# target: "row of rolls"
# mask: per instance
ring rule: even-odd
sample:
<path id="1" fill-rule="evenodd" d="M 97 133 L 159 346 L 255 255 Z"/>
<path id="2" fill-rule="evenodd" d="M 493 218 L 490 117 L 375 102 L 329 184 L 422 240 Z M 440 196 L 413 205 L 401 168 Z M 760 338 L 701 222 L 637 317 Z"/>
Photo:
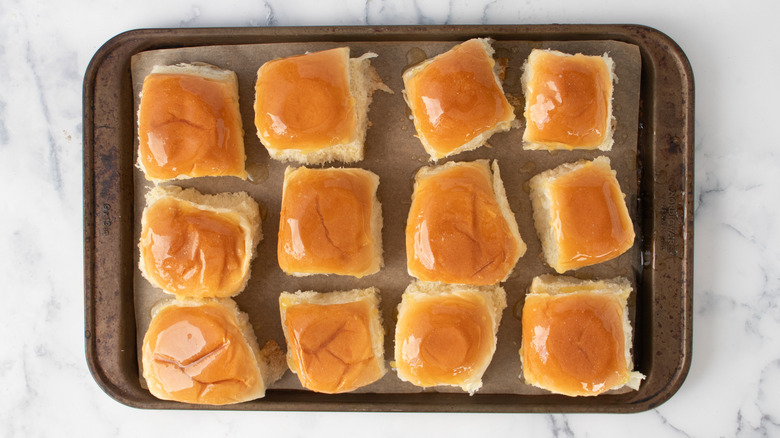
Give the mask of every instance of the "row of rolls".
<path id="1" fill-rule="evenodd" d="M 395 327 L 393 359 L 386 364 L 380 290 L 375 287 L 338 291 L 282 291 L 278 301 L 286 352 L 272 340 L 261 347 L 247 317 L 231 298 L 245 290 L 258 244 L 263 238 L 259 204 L 245 192 L 209 194 L 168 184 L 171 180 L 209 176 L 247 177 L 235 74 L 208 64 L 157 66 L 144 80 L 138 111 L 138 166 L 155 185 L 146 195 L 139 245 L 138 268 L 149 283 L 174 297 L 156 305 L 141 348 L 143 375 L 153 396 L 179 402 L 221 405 L 257 399 L 290 368 L 307 390 L 325 393 L 350 392 L 378 381 L 392 367 L 400 379 L 423 388 L 448 384 L 474 395 L 496 349 L 498 328 L 508 299 L 502 286 L 527 250 L 502 183 L 498 160 L 455 161 L 423 167 L 417 172 L 405 230 L 407 271 L 413 279 L 402 295 Z M 258 136 L 272 159 L 301 163 L 284 174 L 277 247 L 278 267 L 289 276 L 336 275 L 360 278 L 378 273 L 384 265 L 382 207 L 376 195 L 380 177 L 365 168 L 310 167 L 334 161 L 349 163 L 362 161 L 371 95 L 378 90 L 390 92 L 370 65 L 371 53 L 352 59 L 347 47 L 269 61 L 258 70 L 254 110 Z M 539 275 L 532 280 L 523 308 L 520 357 L 524 382 L 553 392 L 573 396 L 590 396 L 625 387 L 636 389 L 644 376 L 633 370 L 627 301 L 633 287 L 625 277 L 586 281 L 562 275 Z M 403 95 L 411 111 L 418 137 L 433 161 L 483 146 L 492 134 L 516 127 L 514 110 L 504 95 L 490 40 L 474 38 L 405 71 Z M 635 234 L 625 199 L 608 157 L 601 156 L 544 170 L 529 181 L 534 223 L 546 263 L 559 274 L 615 259 L 633 247 Z M 611 150 L 615 123 L 611 107 L 614 66 L 609 56 L 570 55 L 548 50 L 534 50 L 526 63 L 523 81 L 526 104 L 524 149 Z"/>

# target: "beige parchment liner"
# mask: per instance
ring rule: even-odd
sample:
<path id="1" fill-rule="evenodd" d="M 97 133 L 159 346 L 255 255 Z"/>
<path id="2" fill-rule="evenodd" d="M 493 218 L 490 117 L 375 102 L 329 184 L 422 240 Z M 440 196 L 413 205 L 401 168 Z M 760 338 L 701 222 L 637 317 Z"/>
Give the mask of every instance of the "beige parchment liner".
<path id="1" fill-rule="evenodd" d="M 428 156 L 417 138 L 402 93 L 402 74 L 405 69 L 427 57 L 443 53 L 459 42 L 394 41 L 390 42 L 329 43 L 322 42 L 193 47 L 142 52 L 132 57 L 131 64 L 136 111 L 143 79 L 155 65 L 200 61 L 236 71 L 239 81 L 239 97 L 244 129 L 248 171 L 255 181 L 244 181 L 234 177 L 201 178 L 165 183 L 196 188 L 205 193 L 245 191 L 261 204 L 264 240 L 259 244 L 247 288 L 235 298 L 240 308 L 248 314 L 261 345 L 272 338 L 285 348 L 278 307 L 278 296 L 282 291 L 313 290 L 324 292 L 376 286 L 381 290 L 381 312 L 384 320 L 386 362 L 393 360 L 394 329 L 401 295 L 412 279 L 407 273 L 404 230 L 412 193 L 414 173 L 421 167 L 429 164 Z M 490 145 L 440 161 L 468 161 L 485 158 L 498 160 L 511 207 L 517 219 L 521 235 L 529 248 L 503 286 L 507 293 L 508 308 L 503 313 L 495 355 L 483 378 L 483 386 L 477 394 L 543 394 L 547 392 L 524 383 L 520 376 L 521 313 L 525 295 L 533 276 L 556 273 L 541 259 L 541 245 L 534 229 L 528 182 L 534 175 L 563 163 L 605 155 L 610 158 L 627 201 L 638 239 L 631 250 L 614 260 L 566 273 L 581 278 L 609 278 L 621 275 L 632 281 L 634 289 L 629 301 L 630 320 L 635 322 L 637 279 L 640 263 L 637 199 L 637 142 L 641 59 L 637 46 L 614 41 L 539 42 L 519 41 L 498 41 L 493 44 L 496 59 L 507 60 L 504 86 L 521 126 L 508 132 L 494 135 L 489 141 Z M 393 90 L 394 94 L 375 92 L 369 114 L 370 126 L 367 133 L 365 160 L 351 165 L 371 170 L 381 177 L 378 192 L 384 215 L 383 237 L 385 266 L 379 273 L 362 278 L 317 275 L 299 278 L 285 275 L 278 266 L 276 253 L 283 175 L 288 164 L 272 160 L 256 136 L 253 119 L 254 86 L 258 67 L 272 59 L 347 45 L 351 48 L 351 56 L 356 57 L 370 51 L 379 54 L 371 62 L 384 82 Z M 533 48 L 554 49 L 569 53 L 600 55 L 606 52 L 613 58 L 618 79 L 614 89 L 613 110 L 617 123 L 612 151 L 523 151 L 522 146 L 524 101 L 520 81 L 523 63 Z M 138 351 L 151 318 L 150 310 L 155 303 L 170 296 L 151 286 L 141 275 L 136 264 L 134 282 Z M 424 390 L 401 381 L 391 369 L 381 380 L 356 391 L 374 393 L 463 392 L 456 388 L 438 387 Z M 146 181 L 141 171 L 134 169 L 134 233 L 138 241 L 145 195 L 153 185 Z M 305 390 L 289 370 L 271 389 Z M 341 163 L 331 163 L 327 166 L 343 167 Z"/>

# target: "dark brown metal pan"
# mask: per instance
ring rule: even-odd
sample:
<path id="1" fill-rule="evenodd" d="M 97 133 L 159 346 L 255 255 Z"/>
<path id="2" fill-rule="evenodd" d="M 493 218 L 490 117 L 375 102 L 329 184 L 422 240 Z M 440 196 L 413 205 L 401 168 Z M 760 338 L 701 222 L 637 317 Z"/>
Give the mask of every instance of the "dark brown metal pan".
<path id="1" fill-rule="evenodd" d="M 333 42 L 460 41 L 479 36 L 489 36 L 498 41 L 568 41 L 609 40 L 627 42 L 639 47 L 642 59 L 638 143 L 639 178 L 638 217 L 642 265 L 638 277 L 634 347 L 637 370 L 648 376 L 638 391 L 587 398 L 571 398 L 557 395 L 482 393 L 472 396 L 456 393 L 364 393 L 327 395 L 295 390 L 271 389 L 263 399 L 226 408 L 236 410 L 416 411 L 451 412 L 635 412 L 654 408 L 677 392 L 688 371 L 691 357 L 693 281 L 693 125 L 694 95 L 692 70 L 683 52 L 671 39 L 654 29 L 632 25 L 537 25 L 533 26 L 408 26 L 263 28 L 163 29 L 136 30 L 122 34 L 105 43 L 90 62 L 84 81 L 84 155 L 85 335 L 88 364 L 97 382 L 112 398 L 134 407 L 162 409 L 219 409 L 157 400 L 140 385 L 136 348 L 136 327 L 133 296 L 134 256 L 134 112 L 130 60 L 133 55 L 148 50 L 197 46 L 326 41 Z"/>

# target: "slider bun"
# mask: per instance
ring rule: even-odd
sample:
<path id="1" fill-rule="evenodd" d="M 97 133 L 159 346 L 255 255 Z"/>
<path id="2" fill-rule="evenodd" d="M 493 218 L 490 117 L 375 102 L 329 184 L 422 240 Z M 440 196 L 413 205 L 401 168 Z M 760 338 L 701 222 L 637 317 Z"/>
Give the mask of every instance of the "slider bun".
<path id="1" fill-rule="evenodd" d="M 498 285 L 487 286 L 448 285 L 415 281 L 405 290 L 398 308 L 398 319 L 395 335 L 395 367 L 399 378 L 422 388 L 442 385 L 459 387 L 473 395 L 482 385 L 482 376 L 490 363 L 496 347 L 496 335 L 503 311 L 506 307 L 506 292 Z"/>
<path id="2" fill-rule="evenodd" d="M 404 97 L 411 111 L 418 137 L 433 161 L 480 147 L 495 133 L 509 130 L 515 118 L 514 109 L 509 103 L 502 89 L 493 55 L 492 40 L 482 38 L 469 40 L 436 57 L 427 60 L 403 72 Z"/>
<path id="3" fill-rule="evenodd" d="M 529 181 L 535 227 L 541 240 L 544 257 L 547 263 L 559 273 L 599 263 L 616 258 L 633 246 L 635 233 L 625 200 L 616 177 L 616 172 L 611 169 L 609 158 L 599 157 L 591 161 L 581 160 L 577 162 L 564 164 L 535 176 Z"/>
<path id="4" fill-rule="evenodd" d="M 285 273 L 296 276 L 319 274 L 351 275 L 358 278 L 378 272 L 383 265 L 382 248 L 382 215 L 381 206 L 376 196 L 379 179 L 377 175 L 367 170 L 354 168 L 338 168 L 310 169 L 303 167 L 297 169 L 287 168 L 284 179 L 277 252 L 280 267 Z"/>
<path id="5" fill-rule="evenodd" d="M 157 398 L 195 404 L 221 405 L 238 403 L 264 397 L 266 388 L 281 377 L 286 369 L 284 353 L 274 341 L 269 341 L 261 351 L 246 314 L 240 311 L 232 299 L 207 299 L 202 301 L 190 300 L 169 300 L 154 307 L 152 320 L 143 340 L 142 351 L 143 375 L 150 391 Z"/>
<path id="6" fill-rule="evenodd" d="M 339 161 L 348 163 L 362 160 L 364 156 L 364 144 L 368 121 L 368 110 L 374 91 L 379 90 L 392 93 L 383 83 L 370 63 L 370 59 L 376 57 L 375 53 L 367 53 L 358 58 L 350 59 L 350 48 L 344 47 L 269 61 L 259 68 L 257 75 L 255 108 L 255 123 L 258 136 L 272 158 L 283 161 L 294 161 L 308 165 Z"/>
<path id="7" fill-rule="evenodd" d="M 520 352 L 524 378 L 527 383 L 553 392 L 570 396 L 592 396 L 626 386 L 636 391 L 644 375 L 633 370 L 631 352 L 632 330 L 628 316 L 627 300 L 632 290 L 629 280 L 621 277 L 598 281 L 580 280 L 572 277 L 544 275 L 534 279 L 525 300 L 522 317 L 522 344 Z"/>
<path id="8" fill-rule="evenodd" d="M 291 293 L 283 292 L 279 299 L 282 326 L 288 346 L 287 360 L 291 370 L 298 375 L 301 385 L 315 392 L 330 393 L 348 392 L 375 382 L 387 372 L 384 362 L 384 331 L 379 310 L 379 289 L 371 288 L 337 292 L 321 293 L 312 291 Z"/>
<path id="9" fill-rule="evenodd" d="M 194 298 L 235 296 L 244 289 L 251 273 L 250 263 L 255 254 L 255 248 L 262 237 L 260 212 L 258 204 L 245 192 L 212 195 L 202 194 L 194 189 L 183 189 L 177 186 L 156 186 L 146 194 L 147 205 L 142 216 L 142 229 L 139 244 L 139 267 L 143 276 L 154 286 L 177 296 Z"/>
<path id="10" fill-rule="evenodd" d="M 534 49 L 524 65 L 524 72 L 521 80 L 526 101 L 524 114 L 526 125 L 523 137 L 524 149 L 538 150 L 579 149 L 608 151 L 612 148 L 615 119 L 612 113 L 613 81 L 617 82 L 613 60 L 605 53 L 601 56 L 571 55 L 556 51 Z"/>
<path id="11" fill-rule="evenodd" d="M 478 160 L 473 162 L 449 162 L 440 166 L 422 168 L 416 173 L 414 191 L 406 228 L 406 241 L 407 263 L 409 274 L 421 280 L 460 284 L 489 285 L 504 281 L 509 277 L 518 260 L 526 252 L 526 246 L 519 233 L 517 223 L 508 203 L 497 161 L 492 163 L 492 172 L 487 160 Z"/>
<path id="12" fill-rule="evenodd" d="M 203 63 L 191 63 L 166 66 L 155 66 L 144 80 L 138 112 L 138 130 L 139 144 L 137 165 L 144 173 L 147 180 L 158 182 L 169 180 L 208 176 L 233 176 L 246 179 L 245 156 L 242 121 L 238 101 L 238 81 L 234 72 Z"/>

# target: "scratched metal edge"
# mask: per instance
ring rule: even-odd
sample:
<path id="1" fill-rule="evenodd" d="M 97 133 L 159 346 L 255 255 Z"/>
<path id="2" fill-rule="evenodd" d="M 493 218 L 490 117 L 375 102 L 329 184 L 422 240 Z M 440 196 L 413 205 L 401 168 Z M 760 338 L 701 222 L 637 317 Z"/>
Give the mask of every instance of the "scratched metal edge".
<path id="1" fill-rule="evenodd" d="M 683 50 L 670 38 L 656 29 L 640 25 L 551 24 L 547 25 L 445 26 L 397 26 L 141 29 L 122 33 L 109 40 L 96 52 L 86 71 L 83 86 L 84 201 L 85 349 L 89 368 L 97 384 L 113 399 L 128 406 L 147 409 L 274 410 L 418 412 L 598 412 L 629 413 L 653 409 L 670 398 L 681 387 L 690 367 L 692 340 L 693 262 L 693 124 L 694 102 L 693 73 Z M 649 289 L 648 297 L 656 297 L 656 283 L 679 288 L 664 290 L 663 299 L 678 310 L 676 339 L 670 339 L 677 354 L 667 363 L 657 364 L 650 358 L 645 365 L 651 372 L 663 365 L 666 376 L 661 382 L 651 374 L 638 392 L 587 398 L 570 398 L 558 395 L 466 394 L 431 393 L 415 394 L 349 394 L 327 395 L 301 391 L 269 390 L 266 398 L 241 404 L 221 407 L 182 404 L 159 400 L 140 387 L 135 348 L 122 348 L 133 344 L 135 325 L 132 304 L 132 261 L 128 267 L 116 262 L 127 257 L 127 244 L 132 245 L 132 221 L 122 211 L 132 211 L 132 194 L 121 178 L 133 165 L 119 155 L 123 137 L 117 134 L 132 124 L 132 89 L 117 84 L 129 84 L 129 58 L 142 50 L 205 45 L 314 41 L 461 40 L 486 35 L 498 40 L 617 40 L 639 45 L 643 60 L 642 121 L 651 122 L 640 131 L 640 156 L 644 167 L 641 180 L 643 236 L 651 235 L 641 245 L 651 266 L 664 257 L 675 256 L 680 262 L 660 273 L 644 266 L 642 286 Z M 671 125 L 675 132 L 659 139 L 653 128 L 664 116 L 658 101 L 662 92 L 681 97 L 671 103 L 681 116 Z M 664 167 L 679 166 L 680 173 L 674 172 L 672 184 L 682 189 L 674 194 L 655 182 L 656 157 L 662 149 L 666 152 Z M 680 230 L 679 238 L 660 246 L 655 229 Z M 656 207 L 662 203 L 681 206 L 681 215 L 659 216 Z M 103 232 L 114 239 L 100 238 L 100 215 L 104 215 Z M 656 342 L 650 332 L 650 343 Z"/>

